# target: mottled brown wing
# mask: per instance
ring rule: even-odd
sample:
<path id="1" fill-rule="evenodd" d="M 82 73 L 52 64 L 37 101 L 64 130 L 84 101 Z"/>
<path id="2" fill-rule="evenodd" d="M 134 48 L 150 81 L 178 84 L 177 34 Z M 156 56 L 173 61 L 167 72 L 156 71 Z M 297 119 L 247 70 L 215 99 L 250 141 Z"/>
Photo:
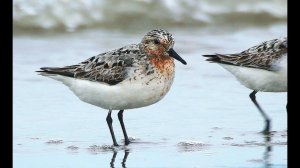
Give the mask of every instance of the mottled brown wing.
<path id="1" fill-rule="evenodd" d="M 112 62 L 106 62 L 104 61 L 96 63 L 95 62 L 87 64 L 88 65 L 77 67 L 74 71 L 74 77 L 80 79 L 102 82 L 112 85 L 114 85 L 124 80 L 125 74 L 126 74 L 124 61 L 119 60 L 115 60 Z"/>
<path id="2" fill-rule="evenodd" d="M 258 68 L 272 71 L 273 69 L 272 65 L 276 60 L 280 59 L 283 55 L 287 53 L 287 46 L 286 37 L 282 40 L 276 39 L 264 42 L 260 44 L 250 48 L 240 53 L 234 54 L 222 54 L 206 55 L 202 55 L 205 57 L 209 57 L 207 61 L 225 64 L 229 64 L 231 65 Z"/>
<path id="3" fill-rule="evenodd" d="M 122 48 L 94 56 L 76 65 L 73 65 L 60 68 L 46 67 L 40 69 L 44 70 L 38 72 L 44 72 L 50 74 L 57 74 L 70 77 L 92 81 L 102 82 L 106 83 L 110 85 L 114 85 L 124 80 L 128 72 L 128 68 L 133 66 L 133 61 L 137 54 L 141 55 L 137 47 L 132 45 L 130 46 L 126 46 Z"/>
<path id="4" fill-rule="evenodd" d="M 280 51 L 279 52 L 267 53 L 253 53 L 233 54 L 216 54 L 216 57 L 212 57 L 206 60 L 211 61 L 226 64 L 231 64 L 231 65 L 248 67 L 257 68 L 268 70 L 272 70 L 272 63 L 280 58 L 284 52 Z"/>

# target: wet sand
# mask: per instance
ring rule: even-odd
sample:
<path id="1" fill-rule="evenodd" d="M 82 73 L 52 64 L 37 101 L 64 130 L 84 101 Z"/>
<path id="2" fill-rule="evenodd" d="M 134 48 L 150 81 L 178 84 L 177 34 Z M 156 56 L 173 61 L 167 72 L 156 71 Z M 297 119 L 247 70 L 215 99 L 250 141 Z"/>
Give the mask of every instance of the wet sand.
<path id="1" fill-rule="evenodd" d="M 176 41 L 174 48 L 187 62 L 186 66 L 176 61 L 176 75 L 172 88 L 163 100 L 151 106 L 124 111 L 124 121 L 129 135 L 134 142 L 128 146 L 111 147 L 112 142 L 108 128 L 105 120 L 107 111 L 80 101 L 67 87 L 56 81 L 38 75 L 34 71 L 44 66 L 59 66 L 75 64 L 97 54 L 126 45 L 139 42 L 144 34 L 125 33 L 117 31 L 97 30 L 90 30 L 66 34 L 44 35 L 23 35 L 14 37 L 13 78 L 14 100 L 13 143 L 14 167 L 46 168 L 61 167 L 227 167 L 268 167 L 276 168 L 287 167 L 287 116 L 286 109 L 287 93 L 257 93 L 257 100 L 272 120 L 271 126 L 272 132 L 270 140 L 259 133 L 264 128 L 264 122 L 260 114 L 249 98 L 250 90 L 241 85 L 231 74 L 218 65 L 205 62 L 202 54 L 239 52 L 260 42 L 274 38 L 286 36 L 286 25 L 274 25 L 259 28 L 245 29 L 231 33 L 216 33 L 196 29 L 184 30 L 180 29 L 168 30 L 173 34 Z M 116 137 L 119 144 L 123 144 L 123 134 L 117 118 L 117 113 L 113 112 L 114 128 Z"/>

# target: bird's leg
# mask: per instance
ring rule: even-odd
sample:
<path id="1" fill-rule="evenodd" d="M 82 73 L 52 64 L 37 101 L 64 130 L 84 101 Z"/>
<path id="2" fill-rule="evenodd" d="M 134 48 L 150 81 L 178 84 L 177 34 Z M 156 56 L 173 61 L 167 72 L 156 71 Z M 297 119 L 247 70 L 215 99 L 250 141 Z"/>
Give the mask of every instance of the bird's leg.
<path id="1" fill-rule="evenodd" d="M 127 135 L 125 127 L 123 120 L 123 114 L 124 110 L 120 110 L 118 114 L 118 118 L 120 122 L 124 136 L 125 140 L 125 145 L 128 145 L 130 142 Z"/>
<path id="2" fill-rule="evenodd" d="M 252 101 L 258 109 L 262 115 L 265 121 L 266 125 L 264 131 L 263 129 L 263 134 L 267 134 L 266 135 L 270 133 L 270 122 L 271 122 L 269 118 L 262 109 L 259 105 L 256 100 L 256 96 L 254 95 L 258 92 L 255 90 L 251 93 L 249 94 L 251 95 L 249 95 Z"/>
<path id="3" fill-rule="evenodd" d="M 112 125 L 113 119 L 112 121 L 111 114 L 112 110 L 109 110 L 106 120 L 110 131 L 112 137 L 113 143 L 114 146 L 118 146 L 117 142 L 116 141 Z"/>

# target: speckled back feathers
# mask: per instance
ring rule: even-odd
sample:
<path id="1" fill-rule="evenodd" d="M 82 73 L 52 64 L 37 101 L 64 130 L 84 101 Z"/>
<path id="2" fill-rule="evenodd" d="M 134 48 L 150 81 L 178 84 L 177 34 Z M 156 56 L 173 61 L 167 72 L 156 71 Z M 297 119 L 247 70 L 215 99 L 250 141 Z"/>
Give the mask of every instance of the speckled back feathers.
<path id="1" fill-rule="evenodd" d="M 43 67 L 41 71 L 37 71 L 49 74 L 56 74 L 74 78 L 107 83 L 110 85 L 114 85 L 120 83 L 128 78 L 128 74 L 138 68 L 145 68 L 140 71 L 148 75 L 153 73 L 153 65 L 149 64 L 149 54 L 147 49 L 146 51 L 146 44 L 144 44 L 145 40 L 150 37 L 158 39 L 162 41 L 167 40 L 165 44 L 168 47 L 172 47 L 174 43 L 174 39 L 170 33 L 164 30 L 160 29 L 156 29 L 147 33 L 144 37 L 141 43 L 137 44 L 128 45 L 118 49 L 106 52 L 90 58 L 82 62 L 75 65 L 68 66 L 62 67 Z M 164 45 L 162 44 L 153 44 L 156 45 Z"/>
<path id="2" fill-rule="evenodd" d="M 234 54 L 222 54 L 208 55 L 204 55 L 202 56 L 209 57 L 207 60 L 208 61 L 220 63 L 247 67 L 258 68 L 272 71 L 277 70 L 273 68 L 272 64 L 279 59 L 284 55 L 287 54 L 287 38 L 285 37 L 283 38 L 266 41 L 258 45 L 252 47 L 240 53 Z"/>

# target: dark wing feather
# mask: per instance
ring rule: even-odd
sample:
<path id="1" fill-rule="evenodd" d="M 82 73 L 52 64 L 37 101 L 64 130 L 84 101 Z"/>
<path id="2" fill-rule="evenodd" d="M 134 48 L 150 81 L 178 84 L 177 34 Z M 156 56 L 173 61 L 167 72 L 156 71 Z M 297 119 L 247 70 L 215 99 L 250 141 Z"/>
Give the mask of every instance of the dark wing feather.
<path id="1" fill-rule="evenodd" d="M 110 85 L 114 85 L 124 80 L 128 72 L 127 69 L 133 66 L 134 62 L 134 58 L 136 57 L 136 54 L 142 55 L 139 50 L 137 45 L 129 45 L 116 50 L 111 51 L 94 56 L 76 65 L 73 65 L 60 68 L 52 67 L 44 67 L 40 69 L 43 71 L 37 71 L 50 74 L 56 74 L 74 78 L 87 80 L 92 81 L 102 82 L 106 83 Z"/>
<path id="2" fill-rule="evenodd" d="M 234 54 L 221 54 L 207 55 L 203 55 L 204 57 L 208 57 L 207 61 L 225 64 L 255 68 L 258 68 L 268 70 L 273 70 L 272 66 L 273 62 L 281 58 L 282 56 L 283 55 L 287 53 L 287 42 L 286 38 L 282 38 L 284 39 L 276 39 L 264 42 L 256 46 L 250 48 L 240 53 Z"/>

